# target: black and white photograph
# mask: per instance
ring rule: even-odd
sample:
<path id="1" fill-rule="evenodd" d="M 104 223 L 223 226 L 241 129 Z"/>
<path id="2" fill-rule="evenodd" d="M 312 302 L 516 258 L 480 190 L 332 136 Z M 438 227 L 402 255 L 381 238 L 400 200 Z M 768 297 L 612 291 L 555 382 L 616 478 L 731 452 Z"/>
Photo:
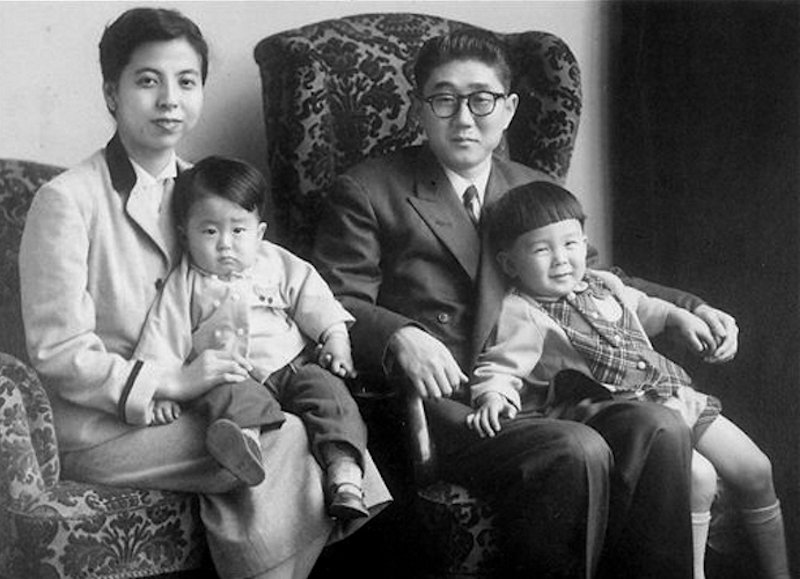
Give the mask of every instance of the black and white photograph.
<path id="1" fill-rule="evenodd" d="M 800 579 L 800 3 L 795 0 L 0 0 L 0 579 Z"/>

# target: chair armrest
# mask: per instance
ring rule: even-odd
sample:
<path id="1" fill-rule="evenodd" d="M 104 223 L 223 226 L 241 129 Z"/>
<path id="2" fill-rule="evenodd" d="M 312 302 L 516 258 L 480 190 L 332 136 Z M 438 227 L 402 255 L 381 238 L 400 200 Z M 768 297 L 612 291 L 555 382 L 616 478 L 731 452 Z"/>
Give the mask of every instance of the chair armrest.
<path id="1" fill-rule="evenodd" d="M 383 400 L 397 397 L 399 391 L 397 380 L 389 379 L 383 376 L 360 373 L 354 378 L 350 378 L 346 379 L 346 383 L 350 392 L 354 398 L 361 400 Z"/>
<path id="2" fill-rule="evenodd" d="M 31 501 L 58 480 L 59 467 L 56 441 L 52 425 L 52 418 L 49 402 L 34 372 L 15 358 L 6 354 L 0 354 L 0 503 L 14 502 L 23 505 Z"/>
<path id="3" fill-rule="evenodd" d="M 423 399 L 417 393 L 410 393 L 405 396 L 405 402 L 408 425 L 408 443 L 414 470 L 415 481 L 420 488 L 427 486 L 436 480 L 436 470 L 435 449 L 428 425 Z"/>
<path id="4" fill-rule="evenodd" d="M 375 401 L 396 400 L 402 412 L 405 429 L 405 436 L 417 486 L 423 487 L 434 482 L 436 469 L 435 448 L 430 433 L 426 414 L 422 398 L 410 388 L 403 377 L 394 377 L 388 378 L 381 376 L 360 375 L 356 378 L 346 380 L 353 397 L 360 401 Z"/>

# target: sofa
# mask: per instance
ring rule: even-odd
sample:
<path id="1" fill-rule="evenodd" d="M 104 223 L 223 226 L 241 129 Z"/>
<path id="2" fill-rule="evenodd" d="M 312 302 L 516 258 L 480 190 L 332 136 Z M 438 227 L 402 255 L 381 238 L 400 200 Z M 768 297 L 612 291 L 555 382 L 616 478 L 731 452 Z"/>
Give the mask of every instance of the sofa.
<path id="1" fill-rule="evenodd" d="M 26 212 L 38 187 L 59 173 L 62 168 L 26 161 L 0 158 L 0 337 L 0 579 L 120 579 L 157 576 L 182 577 L 214 576 L 199 515 L 199 502 L 196 495 L 152 490 L 117 488 L 65 480 L 61 477 L 58 450 L 50 402 L 36 374 L 27 363 L 20 312 L 17 258 Z"/>

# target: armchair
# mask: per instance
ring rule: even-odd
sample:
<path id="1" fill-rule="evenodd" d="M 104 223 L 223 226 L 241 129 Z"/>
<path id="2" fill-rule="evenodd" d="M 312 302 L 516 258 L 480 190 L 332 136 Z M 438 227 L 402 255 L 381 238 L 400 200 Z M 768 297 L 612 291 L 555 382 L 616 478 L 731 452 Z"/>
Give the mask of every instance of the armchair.
<path id="1" fill-rule="evenodd" d="M 199 503 L 196 495 L 151 490 L 119 488 L 68 481 L 61 478 L 57 444 L 50 401 L 35 372 L 22 361 L 26 359 L 19 303 L 17 256 L 26 213 L 34 193 L 40 186 L 62 170 L 58 167 L 23 161 L 0 159 L 0 498 L 0 579 L 120 579 L 170 574 L 211 565 L 208 561 L 205 537 L 199 517 Z"/>
<path id="2" fill-rule="evenodd" d="M 415 53 L 427 38 L 471 25 L 427 15 L 390 13 L 357 15 L 321 22 L 266 37 L 255 47 L 255 57 L 260 69 L 267 143 L 267 162 L 273 183 L 273 219 L 277 240 L 301 255 L 309 255 L 322 201 L 335 176 L 370 155 L 381 155 L 422 141 L 421 129 L 407 116 L 412 90 L 411 69 Z M 562 40 L 544 31 L 497 35 L 507 47 L 514 78 L 512 90 L 521 97 L 517 113 L 500 152 L 562 180 L 567 172 L 577 132 L 581 107 L 580 73 L 574 57 Z M 497 554 L 493 538 L 491 508 L 462 487 L 437 480 L 434 448 L 428 431 L 422 399 L 413 396 L 405 400 L 409 449 L 414 465 L 418 504 L 424 527 L 430 530 L 428 542 L 433 544 L 439 573 L 449 577 L 492 575 Z"/>

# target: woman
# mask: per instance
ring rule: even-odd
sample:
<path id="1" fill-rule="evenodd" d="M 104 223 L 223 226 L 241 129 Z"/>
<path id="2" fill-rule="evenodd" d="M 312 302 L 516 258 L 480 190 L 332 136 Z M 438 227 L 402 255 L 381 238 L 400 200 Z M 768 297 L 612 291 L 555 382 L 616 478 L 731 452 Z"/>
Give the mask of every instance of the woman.
<path id="1" fill-rule="evenodd" d="M 289 415 L 281 430 L 261 436 L 267 476 L 262 484 L 244 488 L 205 452 L 203 419 L 189 411 L 168 426 L 137 428 L 125 422 L 156 397 L 191 401 L 219 383 L 241 380 L 247 373 L 233 358 L 208 352 L 178 372 L 131 358 L 148 309 L 179 253 L 169 209 L 173 177 L 187 165 L 176 157 L 175 146 L 194 127 L 201 112 L 208 65 L 208 46 L 196 25 L 176 11 L 140 7 L 126 12 L 105 30 L 99 46 L 105 102 L 118 127 L 108 146 L 38 191 L 28 215 L 20 252 L 21 291 L 28 352 L 51 397 L 65 477 L 90 482 L 201 493 L 201 514 L 218 575 L 223 578 L 306 578 L 325 543 L 343 533 L 325 514 L 320 469 L 309 453 L 305 431 L 297 418 Z M 365 499 L 371 508 L 388 500 L 388 493 L 370 461 L 365 480 Z"/>

